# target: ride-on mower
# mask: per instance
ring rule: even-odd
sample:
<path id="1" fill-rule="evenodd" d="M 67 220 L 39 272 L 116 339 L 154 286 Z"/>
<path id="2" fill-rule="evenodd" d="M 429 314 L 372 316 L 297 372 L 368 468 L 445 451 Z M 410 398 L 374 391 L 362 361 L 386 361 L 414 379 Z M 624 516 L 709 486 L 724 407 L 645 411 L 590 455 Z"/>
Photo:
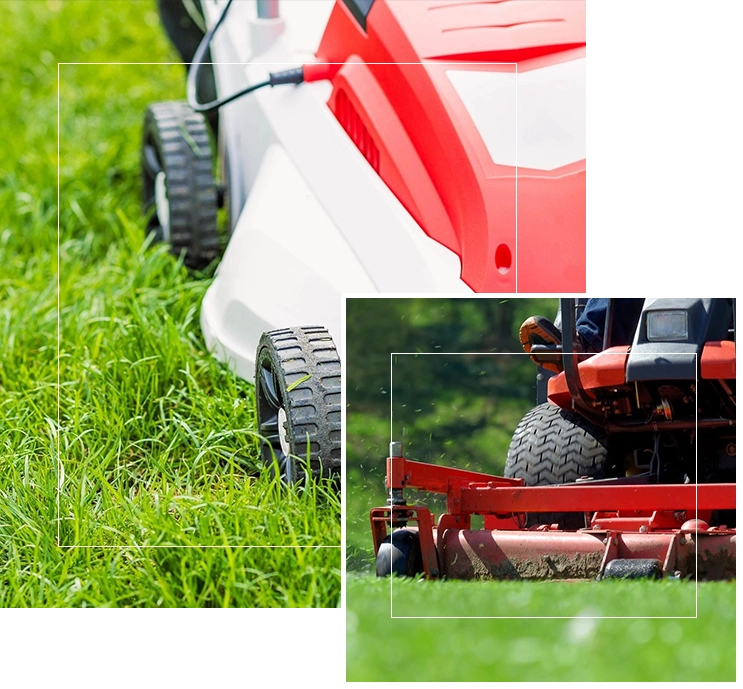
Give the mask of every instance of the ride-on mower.
<path id="1" fill-rule="evenodd" d="M 265 0 L 159 0 L 164 25 L 189 68 L 186 102 L 153 103 L 146 113 L 143 144 L 144 206 L 151 219 L 148 228 L 191 267 L 202 267 L 218 258 L 221 239 L 228 239 L 227 248 L 202 305 L 201 324 L 207 346 L 246 380 L 256 373 L 259 424 L 286 475 L 300 474 L 290 456 L 303 456 L 307 433 L 311 436 L 313 472 L 338 471 L 340 459 L 340 368 L 330 337 L 340 332 L 343 293 L 584 291 L 585 285 L 585 3 L 579 0 L 535 0 L 497 3 L 444 0 Z M 317 332 L 290 330 L 301 323 L 320 323 L 326 331 L 317 344 Z M 330 372 L 313 391 L 297 381 L 314 379 L 314 369 Z M 226 237 L 220 237 L 216 213 L 221 206 L 227 212 Z M 307 365 L 294 368 L 296 353 Z M 214 148 L 220 173 L 215 177 Z"/>
<path id="2" fill-rule="evenodd" d="M 562 343 L 534 344 L 529 356 L 556 371 L 538 370 L 538 389 L 547 399 L 526 414 L 513 435 L 503 477 L 411 461 L 402 456 L 401 443 L 392 443 L 387 465 L 388 505 L 371 510 L 377 575 L 423 575 L 429 578 L 585 579 L 626 577 L 722 579 L 735 578 L 735 301 L 730 299 L 644 299 L 632 342 L 616 342 L 611 333 L 616 306 L 609 300 L 604 336 L 605 349 L 592 355 L 581 351 L 575 329 L 575 299 L 561 299 Z M 446 511 L 437 521 L 424 505 L 407 505 L 403 493 L 408 487 L 446 495 Z M 484 515 L 483 529 L 471 529 L 472 515 Z"/>

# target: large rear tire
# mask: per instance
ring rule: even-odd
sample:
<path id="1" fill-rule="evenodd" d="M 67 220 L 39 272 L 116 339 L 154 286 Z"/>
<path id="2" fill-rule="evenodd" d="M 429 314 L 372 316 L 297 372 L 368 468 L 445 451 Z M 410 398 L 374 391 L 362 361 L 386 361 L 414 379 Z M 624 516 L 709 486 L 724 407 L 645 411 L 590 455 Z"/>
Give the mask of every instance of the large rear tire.
<path id="1" fill-rule="evenodd" d="M 539 486 L 572 483 L 583 476 L 598 479 L 609 477 L 610 469 L 608 446 L 608 437 L 605 431 L 576 413 L 546 402 L 534 408 L 525 415 L 515 430 L 509 449 L 504 473 L 507 478 L 523 478 L 526 486 Z M 576 529 L 585 527 L 585 519 L 582 513 L 536 513 L 529 516 L 528 524 L 556 524 L 565 529 Z"/>

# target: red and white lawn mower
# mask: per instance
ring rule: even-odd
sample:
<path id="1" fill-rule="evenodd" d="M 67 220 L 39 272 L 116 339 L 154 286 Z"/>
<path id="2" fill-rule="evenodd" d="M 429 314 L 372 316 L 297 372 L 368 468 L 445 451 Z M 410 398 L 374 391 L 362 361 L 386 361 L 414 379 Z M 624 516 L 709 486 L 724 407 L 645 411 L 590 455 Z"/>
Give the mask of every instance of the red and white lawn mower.
<path id="1" fill-rule="evenodd" d="M 221 203 L 228 213 L 228 245 L 202 306 L 202 328 L 209 348 L 249 380 L 256 369 L 260 427 L 287 474 L 298 475 L 290 455 L 303 455 L 308 432 L 311 438 L 313 471 L 340 466 L 340 428 L 334 421 L 324 440 L 313 436 L 314 428 L 326 428 L 326 416 L 339 420 L 339 366 L 325 334 L 318 344 L 305 344 L 300 331 L 269 334 L 301 323 L 318 323 L 338 338 L 344 293 L 516 292 L 585 291 L 585 1 L 529 0 L 494 2 L 466 0 L 287 0 L 228 1 L 159 0 L 164 24 L 189 68 L 188 102 L 153 104 L 146 114 L 143 153 L 145 207 L 152 213 L 149 229 L 194 267 L 210 263 L 220 254 L 216 212 Z M 313 364 L 295 368 L 297 352 L 310 363 L 318 350 L 328 380 L 309 390 L 304 382 L 316 380 Z M 211 138 L 215 138 L 221 185 L 215 182 Z"/>
<path id="2" fill-rule="evenodd" d="M 563 370 L 546 380 L 546 401 L 527 413 L 513 435 L 503 477 L 405 460 L 399 443 L 393 443 L 386 467 L 390 504 L 371 511 L 377 574 L 456 578 L 571 579 L 626 577 L 724 579 L 735 578 L 735 301 L 730 299 L 645 299 L 631 342 L 615 343 L 611 335 L 612 307 L 610 300 L 605 337 L 609 347 L 591 356 L 579 353 L 570 336 L 560 344 L 532 346 L 532 358 Z M 425 505 L 407 505 L 403 493 L 408 487 L 447 495 L 447 511 L 436 520 Z M 562 333 L 575 332 L 574 300 L 562 299 Z M 471 528 L 472 515 L 484 515 L 484 528 Z"/>

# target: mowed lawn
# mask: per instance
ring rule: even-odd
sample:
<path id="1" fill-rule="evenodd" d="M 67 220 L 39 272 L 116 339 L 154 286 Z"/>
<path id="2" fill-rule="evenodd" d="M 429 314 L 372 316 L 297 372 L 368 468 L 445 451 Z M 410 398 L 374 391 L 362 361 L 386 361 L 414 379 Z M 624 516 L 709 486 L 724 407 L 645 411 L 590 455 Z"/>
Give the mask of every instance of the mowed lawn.
<path id="1" fill-rule="evenodd" d="M 607 581 L 603 582 L 509 582 L 455 581 L 429 582 L 400 579 L 377 579 L 371 575 L 350 575 L 347 588 L 347 681 L 589 681 L 674 681 L 697 682 L 735 680 L 735 584 L 727 581 L 698 585 L 698 614 L 695 614 L 695 584 L 688 582 Z M 689 615 L 696 619 L 672 619 Z M 613 619 L 614 615 L 637 619 Z"/>
<path id="2" fill-rule="evenodd" d="M 200 274 L 189 273 L 165 248 L 146 241 L 140 204 L 139 155 L 142 117 L 148 102 L 185 97 L 185 70 L 181 65 L 57 64 L 61 62 L 172 62 L 176 60 L 160 26 L 155 1 L 105 2 L 80 0 L 73 2 L 3 2 L 4 33 L 0 53 L 0 114 L 3 122 L 0 155 L 0 467 L 0 606 L 337 606 L 340 595 L 340 500 L 323 485 L 288 490 L 257 462 L 253 385 L 234 376 L 206 352 L 199 326 L 200 304 L 215 266 Z M 59 208 L 57 196 L 59 115 Z"/>

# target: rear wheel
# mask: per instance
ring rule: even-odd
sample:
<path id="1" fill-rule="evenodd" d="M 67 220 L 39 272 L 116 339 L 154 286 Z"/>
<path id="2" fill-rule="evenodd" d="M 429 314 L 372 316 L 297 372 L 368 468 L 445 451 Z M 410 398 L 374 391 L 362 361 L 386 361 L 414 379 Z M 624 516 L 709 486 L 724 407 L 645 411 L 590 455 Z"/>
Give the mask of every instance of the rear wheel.
<path id="1" fill-rule="evenodd" d="M 184 253 L 184 261 L 190 268 L 203 268 L 218 256 L 219 240 L 217 229 L 217 190 L 213 174 L 211 142 L 206 121 L 202 114 L 194 112 L 185 102 L 163 102 L 150 105 L 145 114 L 142 151 L 143 209 L 149 216 L 147 232 L 154 232 L 155 239 L 169 244 L 173 254 L 179 256 Z"/>
<path id="2" fill-rule="evenodd" d="M 305 479 L 308 468 L 314 478 L 327 477 L 340 484 L 341 411 L 340 407 L 341 385 L 340 359 L 332 339 L 326 329 L 316 326 L 306 326 L 273 331 L 262 334 L 256 358 L 256 403 L 259 431 L 262 437 L 261 456 L 265 464 L 276 466 L 282 479 L 289 483 Z"/>
<path id="3" fill-rule="evenodd" d="M 523 478 L 526 486 L 538 486 L 571 483 L 582 477 L 599 479 L 609 477 L 611 471 L 608 449 L 608 437 L 604 430 L 574 412 L 559 407 L 550 403 L 544 403 L 527 412 L 516 428 L 509 449 L 504 473 L 507 478 Z M 576 529 L 586 526 L 583 513 L 536 513 L 529 516 L 529 524 L 556 523 L 566 529 Z"/>
<path id="4" fill-rule="evenodd" d="M 424 572 L 418 531 L 404 528 L 395 530 L 387 536 L 380 546 L 376 559 L 376 573 L 378 577 L 383 577 L 393 575 L 409 577 L 414 577 Z"/>

